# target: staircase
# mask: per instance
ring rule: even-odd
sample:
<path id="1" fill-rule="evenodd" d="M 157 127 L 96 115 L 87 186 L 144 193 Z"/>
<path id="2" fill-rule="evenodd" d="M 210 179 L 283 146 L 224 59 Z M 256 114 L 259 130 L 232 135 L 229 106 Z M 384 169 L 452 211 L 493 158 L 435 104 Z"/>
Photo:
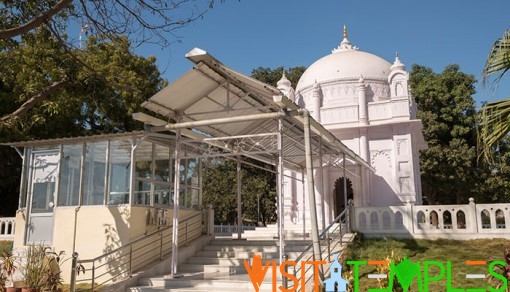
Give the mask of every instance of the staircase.
<path id="1" fill-rule="evenodd" d="M 178 271 L 183 276 L 178 278 L 171 278 L 166 276 L 151 278 L 144 278 L 139 281 L 140 286 L 130 288 L 126 291 L 176 291 L 180 292 L 189 291 L 255 291 L 244 266 L 245 259 L 249 261 L 256 255 L 261 255 L 264 264 L 266 260 L 273 260 L 278 261 L 278 248 L 276 240 L 244 240 L 222 239 L 214 239 L 203 250 L 198 252 L 184 264 L 180 265 Z M 286 241 L 286 251 L 290 259 L 295 258 L 311 243 L 309 241 L 299 240 Z M 267 274 L 261 287 L 260 292 L 272 291 L 271 274 L 271 267 Z M 278 286 L 281 285 L 281 279 L 279 275 L 277 279 Z"/>
<path id="2" fill-rule="evenodd" d="M 261 255 L 264 265 L 268 259 L 278 261 L 278 251 L 277 240 L 265 240 L 260 238 L 251 240 L 213 239 L 203 250 L 198 252 L 184 264 L 180 265 L 178 271 L 181 277 L 173 278 L 166 276 L 147 278 L 143 278 L 138 281 L 138 286 L 129 288 L 125 291 L 134 292 L 165 291 L 179 292 L 204 291 L 210 292 L 215 291 L 223 291 L 250 292 L 255 290 L 244 265 L 244 261 L 252 259 L 256 255 Z M 296 259 L 311 243 L 307 240 L 287 240 L 285 249 L 290 259 Z M 270 266 L 260 287 L 260 292 L 273 292 L 272 266 Z M 283 285 L 278 265 L 277 267 L 276 287 Z M 337 254 L 345 247 L 345 243 L 340 249 L 332 250 L 332 254 Z M 352 234 L 346 234 L 343 240 L 347 243 Z"/>
<path id="3" fill-rule="evenodd" d="M 249 240 L 273 240 L 278 238 L 278 225 L 272 224 L 265 227 L 256 227 L 255 230 L 246 230 L 241 234 L 241 238 Z M 304 226 L 301 224 L 284 225 L 284 227 L 286 240 L 295 240 L 310 239 L 310 230 L 304 230 Z M 236 233 L 231 235 L 233 239 L 238 239 L 238 234 Z M 307 228 L 311 228 L 308 225 Z"/>

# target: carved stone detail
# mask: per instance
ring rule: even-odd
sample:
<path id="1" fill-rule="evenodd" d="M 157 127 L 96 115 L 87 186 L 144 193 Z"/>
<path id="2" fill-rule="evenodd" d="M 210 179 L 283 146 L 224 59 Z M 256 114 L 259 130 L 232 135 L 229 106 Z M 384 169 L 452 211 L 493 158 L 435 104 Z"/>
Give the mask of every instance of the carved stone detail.
<path id="1" fill-rule="evenodd" d="M 408 140 L 406 139 L 398 139 L 397 142 L 397 153 L 400 155 L 407 155 L 409 151 L 408 150 Z"/>
<path id="2" fill-rule="evenodd" d="M 376 160 L 379 156 L 380 157 L 386 160 L 388 165 L 388 167 L 392 168 L 391 157 L 391 150 L 386 149 L 386 150 L 373 151 L 371 154 L 371 165 L 375 167 Z"/>
<path id="3" fill-rule="evenodd" d="M 410 188 L 409 184 L 410 182 L 410 178 L 408 177 L 400 177 L 399 180 L 399 185 L 400 193 L 408 193 L 410 192 Z"/>

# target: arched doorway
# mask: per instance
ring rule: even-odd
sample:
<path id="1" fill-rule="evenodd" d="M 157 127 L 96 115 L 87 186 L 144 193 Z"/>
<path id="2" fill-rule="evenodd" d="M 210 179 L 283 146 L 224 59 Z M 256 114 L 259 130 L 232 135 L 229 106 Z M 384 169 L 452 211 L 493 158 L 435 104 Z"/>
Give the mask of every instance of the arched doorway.
<path id="1" fill-rule="evenodd" d="M 344 179 L 345 178 L 341 177 L 335 181 L 334 198 L 335 214 L 335 218 L 344 210 L 346 203 L 345 205 L 344 198 Z M 347 200 L 353 199 L 353 192 L 352 181 L 348 178 L 346 179 L 347 183 Z"/>

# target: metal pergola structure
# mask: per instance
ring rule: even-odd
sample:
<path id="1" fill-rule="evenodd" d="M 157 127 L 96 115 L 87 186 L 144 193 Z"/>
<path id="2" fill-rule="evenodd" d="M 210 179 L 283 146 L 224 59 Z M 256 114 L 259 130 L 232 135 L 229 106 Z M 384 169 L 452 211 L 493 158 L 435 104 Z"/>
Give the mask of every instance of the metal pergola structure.
<path id="1" fill-rule="evenodd" d="M 177 197 L 179 193 L 180 160 L 184 157 L 179 151 L 181 143 L 193 146 L 194 152 L 203 157 L 235 156 L 238 162 L 238 174 L 240 169 L 240 157 L 244 156 L 277 166 L 277 194 L 278 214 L 283 214 L 283 171 L 286 169 L 306 174 L 307 188 L 309 199 L 312 237 L 316 259 L 320 259 L 319 233 L 318 229 L 314 185 L 314 168 L 321 168 L 325 164 L 343 168 L 345 181 L 345 163 L 347 159 L 351 163 L 374 171 L 370 165 L 342 143 L 337 138 L 311 117 L 307 110 L 301 108 L 281 93 L 278 89 L 228 68 L 205 51 L 195 48 L 185 56 L 196 65 L 181 77 L 142 104 L 144 108 L 156 114 L 135 113 L 132 118 L 145 123 L 147 130 L 153 132 L 171 131 L 175 133 L 175 175 L 173 225 L 172 274 L 177 275 L 178 219 L 179 206 Z M 280 263 L 284 253 L 284 235 L 283 216 L 279 215 L 278 226 Z M 242 225 L 241 214 L 240 185 L 238 180 L 238 224 Z"/>

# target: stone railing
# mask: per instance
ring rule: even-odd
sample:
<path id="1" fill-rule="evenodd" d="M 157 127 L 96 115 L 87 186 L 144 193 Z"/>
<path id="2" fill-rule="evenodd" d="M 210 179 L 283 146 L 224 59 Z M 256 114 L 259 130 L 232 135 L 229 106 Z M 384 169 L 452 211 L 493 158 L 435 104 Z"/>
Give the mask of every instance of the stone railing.
<path id="1" fill-rule="evenodd" d="M 489 237 L 497 237 L 510 238 L 510 204 L 475 204 L 472 198 L 468 205 L 429 205 L 417 206 L 410 204 L 402 206 L 376 207 L 355 207 L 353 214 L 354 229 L 370 237 L 387 236 L 421 238 L 453 238 L 464 239 Z"/>
<path id="2" fill-rule="evenodd" d="M 2 217 L 4 218 L 0 218 L 0 240 L 14 240 L 15 222 L 15 217 Z"/>

